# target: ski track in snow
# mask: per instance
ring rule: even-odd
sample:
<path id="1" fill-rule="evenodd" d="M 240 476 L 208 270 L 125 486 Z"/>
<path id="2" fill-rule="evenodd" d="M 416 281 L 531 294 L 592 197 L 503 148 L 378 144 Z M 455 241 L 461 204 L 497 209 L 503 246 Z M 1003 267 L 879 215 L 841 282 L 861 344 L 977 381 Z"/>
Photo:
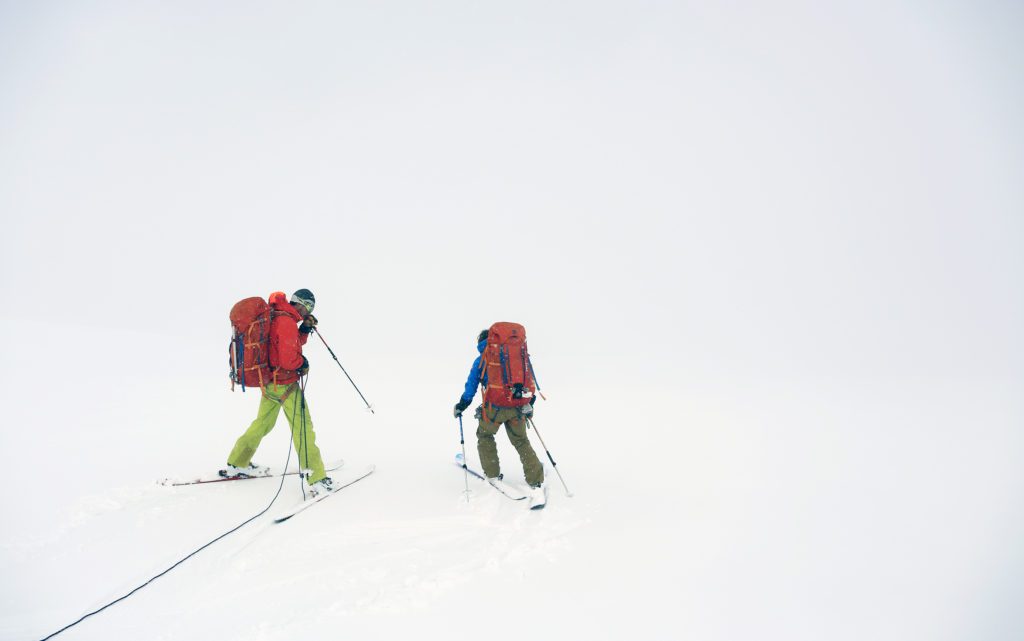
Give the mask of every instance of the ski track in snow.
<path id="1" fill-rule="evenodd" d="M 257 534 L 222 556 L 224 581 L 238 585 L 259 585 L 251 592 L 304 590 L 315 584 L 317 593 L 331 596 L 328 600 L 316 599 L 316 606 L 301 614 L 302 620 L 360 613 L 392 613 L 427 608 L 435 598 L 485 572 L 520 573 L 539 558 L 551 563 L 572 547 L 567 535 L 587 522 L 571 509 L 532 512 L 482 487 L 467 506 L 463 497 L 449 515 L 426 518 L 354 522 L 319 513 L 315 540 L 281 547 Z M 197 601 L 214 610 L 218 607 L 220 587 L 211 584 Z M 302 515 L 309 518 L 328 506 L 322 505 Z M 274 586 L 257 577 L 279 577 Z M 275 546 L 275 554 L 267 553 L 266 546 Z M 225 601 L 233 601 L 239 597 L 237 592 Z M 266 530 L 282 526 L 266 525 Z"/>
<path id="2" fill-rule="evenodd" d="M 285 491 L 267 514 L 208 548 L 142 592 L 158 597 L 164 585 L 172 591 L 177 580 L 192 584 L 179 605 L 203 620 L 238 602 L 273 604 L 284 593 L 312 595 L 274 613 L 272 624 L 257 617 L 249 631 L 253 638 L 274 638 L 294 624 L 310 625 L 353 614 L 390 614 L 428 609 L 438 598 L 482 575 L 526 576 L 532 563 L 554 563 L 572 547 L 569 534 L 588 523 L 586 506 L 580 500 L 554 496 L 545 510 L 533 511 L 475 482 L 468 503 L 462 491 L 439 503 L 436 517 L 364 519 L 358 506 L 357 485 L 281 525 L 271 519 L 294 499 L 294 488 L 286 483 Z M 40 577 L 24 600 L 42 606 L 36 613 L 44 629 L 63 624 L 124 594 L 205 543 L 265 508 L 278 483 L 261 481 L 233 487 L 176 488 L 158 485 L 115 489 L 79 499 L 70 510 L 67 522 L 49 535 L 3 544 L 5 571 Z M 189 632 L 188 622 L 169 620 L 157 638 L 181 638 Z M 66 584 L 49 593 L 43 585 L 65 573 L 94 578 Z M 4 639 L 39 633 L 20 628 L 0 630 Z M 116 609 L 99 614 L 110 626 L 120 620 Z M 372 475 L 361 490 L 371 489 Z"/>
<path id="3" fill-rule="evenodd" d="M 39 532 L 33 532 L 32 537 L 0 542 L 0 549 L 13 552 L 17 551 L 26 552 L 43 549 L 60 543 L 77 530 L 86 527 L 96 519 L 131 510 L 133 517 L 140 526 L 152 520 L 160 520 L 164 514 L 187 514 L 191 506 L 200 499 L 196 496 L 182 496 L 173 501 L 165 501 L 169 488 L 154 484 L 154 487 L 124 487 L 114 488 L 103 494 L 94 494 L 80 497 L 71 510 L 66 522 Z"/>

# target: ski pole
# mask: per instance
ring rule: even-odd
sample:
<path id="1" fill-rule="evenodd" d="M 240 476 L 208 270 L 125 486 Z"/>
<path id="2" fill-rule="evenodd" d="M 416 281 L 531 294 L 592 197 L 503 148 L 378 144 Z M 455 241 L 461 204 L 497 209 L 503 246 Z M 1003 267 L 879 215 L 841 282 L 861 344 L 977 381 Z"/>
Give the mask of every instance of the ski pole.
<path id="1" fill-rule="evenodd" d="M 527 418 L 528 423 L 532 426 L 534 430 L 541 442 L 547 456 L 562 483 L 568 497 L 572 497 L 573 493 L 568 488 L 550 452 L 547 448 L 542 437 L 537 429 L 535 424 L 531 418 Z"/>
<path id="2" fill-rule="evenodd" d="M 539 383 L 537 380 L 533 366 L 532 361 L 527 354 L 527 363 L 529 367 L 530 374 L 532 377 L 538 393 L 542 399 L 546 401 L 546 397 L 541 390 Z"/>
<path id="3" fill-rule="evenodd" d="M 460 413 L 458 418 L 460 435 L 460 442 L 462 450 L 462 466 L 464 470 L 465 484 L 466 489 L 465 491 L 467 503 L 470 499 L 470 492 L 468 482 L 468 469 L 466 461 L 466 454 L 463 427 L 462 417 Z"/>
<path id="4" fill-rule="evenodd" d="M 357 392 L 366 405 L 370 412 L 375 414 L 373 407 L 371 406 L 342 365 L 333 351 L 323 338 L 319 331 L 314 326 L 313 330 L 324 344 L 327 349 Z"/>
<path id="5" fill-rule="evenodd" d="M 297 459 L 299 470 L 298 478 L 300 486 L 300 491 L 305 502 L 306 498 L 307 481 L 309 477 L 308 450 L 306 439 L 306 410 L 304 394 L 305 387 L 308 380 L 308 371 L 307 374 L 299 379 L 299 387 L 301 419 L 300 446 L 296 450 Z M 294 425 L 294 415 L 296 408 L 293 404 L 292 416 L 288 427 Z M 301 448 L 302 453 L 298 452 Z"/>

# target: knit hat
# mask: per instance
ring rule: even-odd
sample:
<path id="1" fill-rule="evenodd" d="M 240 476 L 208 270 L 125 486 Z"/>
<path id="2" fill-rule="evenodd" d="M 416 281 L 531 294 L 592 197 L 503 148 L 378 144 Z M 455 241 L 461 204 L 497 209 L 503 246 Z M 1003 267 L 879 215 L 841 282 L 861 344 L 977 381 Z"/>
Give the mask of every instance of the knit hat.
<path id="1" fill-rule="evenodd" d="M 290 302 L 300 304 L 305 307 L 308 313 L 312 313 L 315 305 L 315 298 L 312 292 L 307 289 L 299 289 L 292 294 Z"/>

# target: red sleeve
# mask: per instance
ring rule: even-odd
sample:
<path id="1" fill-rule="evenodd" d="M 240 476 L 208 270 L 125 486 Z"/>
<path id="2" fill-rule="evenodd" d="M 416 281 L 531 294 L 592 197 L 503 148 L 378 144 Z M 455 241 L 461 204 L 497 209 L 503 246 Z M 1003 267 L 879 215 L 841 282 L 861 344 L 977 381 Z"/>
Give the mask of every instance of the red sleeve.
<path id="1" fill-rule="evenodd" d="M 296 324 L 287 318 L 274 324 L 274 333 L 273 337 L 277 343 L 278 366 L 285 369 L 294 370 L 300 368 L 303 362 L 302 351 L 302 345 L 305 341 L 300 341 L 300 335 Z"/>

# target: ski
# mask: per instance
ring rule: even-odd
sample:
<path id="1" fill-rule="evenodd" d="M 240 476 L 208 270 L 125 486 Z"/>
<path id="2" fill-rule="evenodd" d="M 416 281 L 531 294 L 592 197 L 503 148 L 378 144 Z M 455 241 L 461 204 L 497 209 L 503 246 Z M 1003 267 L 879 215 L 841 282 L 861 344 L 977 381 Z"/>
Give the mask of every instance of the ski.
<path id="1" fill-rule="evenodd" d="M 458 467 L 467 469 L 468 473 L 481 480 L 485 481 L 486 479 L 483 475 L 472 468 L 464 465 L 464 458 L 461 452 L 456 454 L 455 458 L 455 462 Z"/>
<path id="2" fill-rule="evenodd" d="M 171 486 L 181 486 L 234 481 L 252 480 L 254 479 L 280 477 L 282 474 L 278 471 L 270 470 L 266 474 L 251 476 L 241 476 L 231 477 L 213 476 L 201 477 L 190 479 L 178 479 L 166 478 L 158 481 L 158 485 Z M 330 463 L 325 466 L 325 471 L 335 471 L 339 469 L 344 465 L 344 461 L 340 459 Z M 287 471 L 283 474 L 289 476 L 299 474 L 297 470 Z"/>
<path id="3" fill-rule="evenodd" d="M 465 465 L 463 456 L 461 452 L 456 454 L 455 462 L 458 467 L 466 469 L 468 473 L 484 482 L 511 500 L 523 500 L 529 497 L 516 488 L 498 479 L 493 480 L 489 480 L 479 472 Z"/>
<path id="4" fill-rule="evenodd" d="M 342 479 L 332 477 L 334 489 L 331 491 L 306 500 L 278 516 L 274 520 L 275 523 L 280 523 L 286 521 L 311 506 L 336 494 L 342 489 L 349 486 L 370 475 L 375 469 L 375 465 L 371 464 L 360 470 L 355 474 Z"/>

